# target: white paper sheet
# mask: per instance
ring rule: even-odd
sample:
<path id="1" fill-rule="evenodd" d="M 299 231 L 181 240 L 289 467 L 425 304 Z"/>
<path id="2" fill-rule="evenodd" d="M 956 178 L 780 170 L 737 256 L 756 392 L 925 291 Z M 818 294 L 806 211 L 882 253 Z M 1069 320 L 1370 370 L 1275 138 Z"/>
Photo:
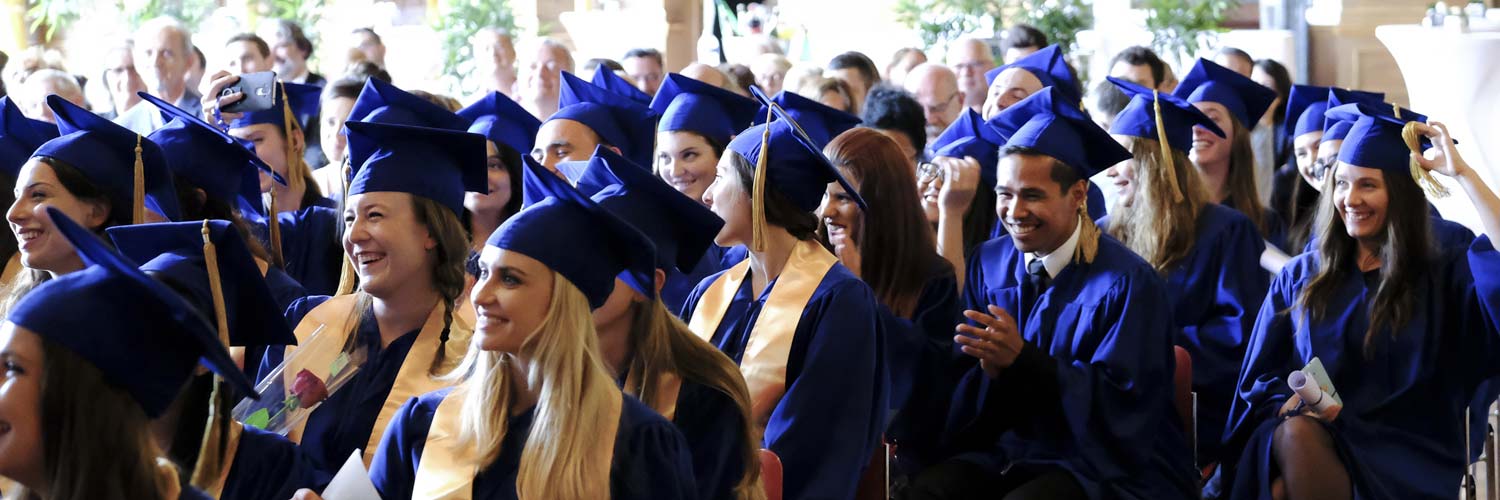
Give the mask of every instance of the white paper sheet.
<path id="1" fill-rule="evenodd" d="M 333 478 L 331 482 L 321 495 L 324 500 L 381 500 L 369 477 L 362 458 L 362 450 L 356 449 L 346 461 Z"/>

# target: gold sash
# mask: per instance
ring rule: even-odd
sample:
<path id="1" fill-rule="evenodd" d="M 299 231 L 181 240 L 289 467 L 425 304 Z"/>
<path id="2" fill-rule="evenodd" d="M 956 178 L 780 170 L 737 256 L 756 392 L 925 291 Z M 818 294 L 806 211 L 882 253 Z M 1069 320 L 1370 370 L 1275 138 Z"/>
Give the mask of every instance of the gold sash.
<path id="1" fill-rule="evenodd" d="M 803 311 L 815 290 L 829 270 L 839 261 L 814 240 L 804 240 L 797 243 L 781 274 L 777 279 L 747 339 L 740 366 L 752 398 L 752 419 L 763 429 L 785 390 L 786 368 L 791 344 Z M 703 294 L 690 322 L 690 329 L 706 341 L 711 340 L 736 293 L 748 275 L 749 259 L 734 266 L 718 278 Z"/>
<path id="2" fill-rule="evenodd" d="M 220 475 L 214 484 L 209 488 L 199 488 L 211 498 L 220 498 L 223 494 L 223 490 L 227 481 L 227 477 L 237 462 L 236 455 L 239 443 L 244 429 L 242 423 L 235 421 L 231 421 L 228 427 L 227 444 L 225 452 L 225 459 L 229 466 L 223 467 Z"/>
<path id="3" fill-rule="evenodd" d="M 440 344 L 440 335 L 444 325 L 444 307 L 438 303 L 419 333 L 398 371 L 396 380 L 381 408 L 365 447 L 364 462 L 368 468 L 387 426 L 400 406 L 411 398 L 452 385 L 449 381 L 440 380 L 429 374 L 428 370 Z M 288 365 L 283 373 L 286 386 L 290 388 L 301 369 L 307 369 L 326 382 L 329 368 L 351 330 L 348 322 L 360 319 L 349 317 L 360 295 L 349 294 L 331 298 L 308 313 L 294 330 L 300 344 L 305 341 L 320 327 L 324 328 L 320 335 L 331 336 L 332 342 L 320 342 L 321 350 L 302 354 L 296 366 Z M 450 364 L 462 359 L 469 343 L 469 331 L 461 329 L 459 322 L 455 321 L 450 330 L 446 359 Z M 304 420 L 288 433 L 288 439 L 299 444 L 306 424 Z M 291 354 L 294 348 L 289 346 L 286 353 Z"/>
<path id="4" fill-rule="evenodd" d="M 474 442 L 460 443 L 459 437 L 465 386 L 461 385 L 448 394 L 438 406 L 432 420 L 414 479 L 412 497 L 435 500 L 471 500 L 473 496 L 473 482 L 478 472 L 479 457 Z"/>
<path id="5" fill-rule="evenodd" d="M 675 414 L 675 407 L 680 391 L 682 379 L 675 373 L 661 373 L 657 381 L 653 401 L 642 401 L 649 407 L 655 409 L 668 421 L 674 420 Z M 633 371 L 627 375 L 625 387 L 636 387 L 640 385 L 638 371 Z"/>

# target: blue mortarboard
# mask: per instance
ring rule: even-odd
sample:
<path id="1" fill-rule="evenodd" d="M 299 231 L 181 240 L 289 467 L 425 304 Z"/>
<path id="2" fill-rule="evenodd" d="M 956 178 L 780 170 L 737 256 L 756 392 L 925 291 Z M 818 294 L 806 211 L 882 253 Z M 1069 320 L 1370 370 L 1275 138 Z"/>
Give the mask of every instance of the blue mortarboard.
<path id="1" fill-rule="evenodd" d="M 204 190 L 208 196 L 228 202 L 233 206 L 247 206 L 255 209 L 260 216 L 265 214 L 260 198 L 259 172 L 264 172 L 281 185 L 287 185 L 286 180 L 276 173 L 256 155 L 253 147 L 205 122 L 191 113 L 176 107 L 144 92 L 139 92 L 143 99 L 160 109 L 167 123 L 147 136 L 160 147 L 168 159 L 167 165 L 175 175 Z M 241 205 L 234 203 L 237 196 L 245 204 Z"/>
<path id="2" fill-rule="evenodd" d="M 1208 117 L 1186 100 L 1172 94 L 1162 93 L 1119 78 L 1107 77 L 1109 81 L 1115 85 L 1124 93 L 1132 97 L 1129 103 L 1116 117 L 1110 129 L 1109 133 L 1161 141 L 1164 136 L 1168 146 L 1181 151 L 1188 151 L 1192 148 L 1193 126 L 1201 126 L 1221 137 L 1225 137 L 1225 133 Z M 1158 128 L 1157 110 L 1161 112 L 1160 121 L 1164 130 Z"/>
<path id="3" fill-rule="evenodd" d="M 650 165 L 653 154 L 657 115 L 648 107 L 631 99 L 606 90 L 564 71 L 561 74 L 561 85 L 559 101 L 560 109 L 548 121 L 560 119 L 572 120 L 587 126 L 595 132 L 603 143 L 620 149 L 622 155 L 641 165 Z"/>
<path id="4" fill-rule="evenodd" d="M 790 112 L 776 105 L 757 88 L 752 86 L 751 92 L 767 106 L 772 106 L 776 119 L 769 123 L 753 126 L 737 136 L 726 148 L 744 157 L 752 165 L 757 165 L 764 154 L 766 187 L 773 186 L 803 211 L 812 211 L 818 206 L 830 182 L 837 181 L 855 200 L 862 210 L 867 206 L 855 187 L 844 178 L 823 153 L 824 144 L 811 137 L 799 123 L 790 116 Z M 756 197 L 764 195 L 756 192 Z"/>
<path id="5" fill-rule="evenodd" d="M 674 73 L 668 75 L 651 103 L 651 109 L 661 115 L 657 128 L 657 132 L 676 131 L 691 131 L 715 140 L 720 144 L 726 144 L 740 131 L 748 127 L 754 120 L 760 104 L 754 100 L 729 91 L 679 74 Z"/>
<path id="6" fill-rule="evenodd" d="M 1352 90 L 1333 87 L 1328 89 L 1323 123 L 1324 135 L 1320 142 L 1327 142 L 1336 140 L 1343 141 L 1354 123 L 1328 118 L 1326 109 L 1331 109 L 1345 104 L 1356 103 L 1363 103 L 1374 106 L 1384 106 L 1384 94 L 1380 93 Z"/>
<path id="7" fill-rule="evenodd" d="M 935 139 L 931 147 L 935 156 L 943 156 L 956 158 L 973 157 L 978 161 L 981 167 L 981 184 L 987 188 L 993 188 L 996 181 L 995 165 L 997 164 L 1000 145 L 1005 142 L 1005 138 L 990 127 L 986 126 L 981 115 L 971 109 L 965 109 L 961 116 L 957 119 Z"/>
<path id="8" fill-rule="evenodd" d="M 1055 43 L 1035 52 L 1027 55 L 1013 62 L 988 71 L 985 75 L 987 85 L 991 85 L 1001 72 L 1011 68 L 1021 68 L 1031 73 L 1042 83 L 1043 87 L 1054 87 L 1071 102 L 1077 105 L 1081 100 L 1079 83 L 1066 62 L 1061 48 Z"/>
<path id="9" fill-rule="evenodd" d="M 240 117 L 229 124 L 230 128 L 243 128 L 258 124 L 272 124 L 285 132 L 286 124 L 286 115 L 288 110 L 299 126 L 305 130 L 318 112 L 322 90 L 319 86 L 298 84 L 277 80 L 274 104 L 268 109 L 243 113 Z"/>
<path id="10" fill-rule="evenodd" d="M 1133 156 L 1075 105 L 1059 94 L 1055 88 L 1050 87 L 1037 92 L 1000 112 L 986 124 L 1008 140 L 1001 147 L 1016 146 L 1032 149 L 1061 161 L 1077 169 L 1082 177 L 1087 178 Z"/>
<path id="11" fill-rule="evenodd" d="M 1246 129 L 1253 129 L 1277 97 L 1275 91 L 1257 83 L 1250 78 L 1205 59 L 1200 58 L 1195 66 L 1181 80 L 1174 94 L 1192 103 L 1207 102 L 1214 102 L 1224 106 Z"/>
<path id="12" fill-rule="evenodd" d="M 640 104 L 649 106 L 653 97 L 641 91 L 632 84 L 616 74 L 606 66 L 600 66 L 594 73 L 590 81 L 594 85 L 620 96 L 626 97 Z"/>
<path id="13" fill-rule="evenodd" d="M 656 262 L 654 245 L 645 235 L 536 163 L 530 156 L 524 157 L 527 196 L 534 201 L 510 218 L 487 239 L 487 246 L 514 251 L 538 260 L 573 283 L 587 298 L 594 309 L 602 306 L 613 289 L 615 277 L 625 270 L 651 266 Z"/>
<path id="14" fill-rule="evenodd" d="M 348 121 L 367 122 L 436 128 L 460 131 L 467 130 L 471 121 L 413 94 L 403 91 L 391 84 L 376 78 L 368 78 L 365 84 L 351 109 Z"/>
<path id="15" fill-rule="evenodd" d="M 504 145 L 525 156 L 530 154 L 541 123 L 536 117 L 508 97 L 498 92 L 492 92 L 474 103 L 458 111 L 459 116 L 472 122 L 466 130 L 482 135 L 497 145 Z"/>
<path id="16" fill-rule="evenodd" d="M 13 178 L 19 175 L 20 169 L 30 158 L 39 146 L 58 136 L 58 128 L 51 124 L 25 117 L 18 107 L 8 97 L 0 97 L 0 171 Z"/>
<path id="17" fill-rule="evenodd" d="M 826 144 L 842 133 L 859 125 L 861 121 L 859 117 L 825 105 L 796 93 L 783 90 L 769 100 L 779 106 L 785 113 L 796 121 L 803 132 L 818 144 Z M 754 123 L 757 125 L 766 123 L 767 117 L 767 105 L 763 102 L 754 116 Z"/>
<path id="18" fill-rule="evenodd" d="M 1319 132 L 1323 131 L 1324 113 L 1327 109 L 1328 87 L 1305 85 L 1293 85 L 1288 97 L 1284 121 L 1288 137 L 1293 138 L 1312 132 Z"/>
<path id="19" fill-rule="evenodd" d="M 56 278 L 31 291 L 12 308 L 7 320 L 71 351 L 97 367 L 111 384 L 121 387 L 139 403 L 148 417 L 156 418 L 168 408 L 201 361 L 238 390 L 254 399 L 259 397 L 223 345 L 215 329 L 195 309 L 174 292 L 136 268 L 131 262 L 108 248 L 98 237 L 75 223 L 53 207 L 46 208 L 56 228 L 70 241 L 86 264 L 85 269 Z"/>
<path id="20" fill-rule="evenodd" d="M 1320 144 L 1335 141 L 1343 141 L 1353 126 L 1352 122 L 1346 122 L 1330 119 L 1326 119 L 1324 134 L 1320 140 Z"/>
<path id="21" fill-rule="evenodd" d="M 656 252 L 654 265 L 639 266 L 630 270 L 625 281 L 646 296 L 655 296 L 654 271 L 658 268 L 690 272 L 698 263 L 724 224 L 723 220 L 698 202 L 682 195 L 644 167 L 636 165 L 606 148 L 597 147 L 587 169 L 577 183 L 577 188 L 600 205 L 644 233 L 654 244 Z"/>
<path id="22" fill-rule="evenodd" d="M 164 153 L 154 142 L 55 95 L 47 96 L 47 102 L 57 119 L 60 136 L 41 145 L 32 155 L 58 159 L 77 169 L 94 184 L 109 194 L 115 210 L 125 210 L 134 207 L 137 202 L 145 206 L 154 206 L 162 216 L 174 220 L 180 216 L 175 189 Z M 135 167 L 137 158 L 135 149 L 138 145 L 141 149 L 140 157 L 146 199 L 134 200 Z"/>
<path id="23" fill-rule="evenodd" d="M 349 160 L 355 172 L 347 194 L 354 195 L 370 192 L 406 192 L 433 200 L 447 207 L 457 215 L 463 214 L 464 192 L 488 193 L 486 154 L 484 136 L 466 132 L 422 127 L 359 122 L 347 122 Z"/>
<path id="24" fill-rule="evenodd" d="M 297 339 L 282 317 L 282 313 L 246 243 L 231 223 L 222 219 L 195 222 L 161 223 L 111 227 L 107 231 L 119 252 L 134 261 L 142 263 L 141 269 L 168 283 L 181 295 L 207 314 L 214 313 L 215 308 L 207 265 L 203 233 L 206 224 L 213 245 L 228 326 L 229 345 L 241 347 L 295 345 Z"/>
<path id="25" fill-rule="evenodd" d="M 1408 110 L 1389 106 L 1374 106 L 1361 102 L 1339 105 L 1327 111 L 1328 119 L 1352 123 L 1350 129 L 1339 150 L 1338 161 L 1355 166 L 1407 172 L 1411 168 L 1410 157 L 1411 151 L 1401 135 L 1406 122 L 1426 122 L 1426 117 Z M 1429 147 L 1424 138 L 1422 147 Z"/>

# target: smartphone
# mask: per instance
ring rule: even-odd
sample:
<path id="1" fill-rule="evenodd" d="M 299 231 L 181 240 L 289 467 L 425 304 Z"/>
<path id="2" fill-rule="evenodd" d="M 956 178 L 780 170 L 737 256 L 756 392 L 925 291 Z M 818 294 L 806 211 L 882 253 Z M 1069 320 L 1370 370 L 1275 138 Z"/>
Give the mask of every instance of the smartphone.
<path id="1" fill-rule="evenodd" d="M 271 71 L 265 71 L 240 75 L 238 82 L 223 89 L 219 93 L 218 98 L 223 99 L 238 93 L 246 96 L 240 100 L 221 107 L 222 112 L 237 113 L 259 111 L 269 109 L 274 105 L 275 95 L 275 73 Z"/>

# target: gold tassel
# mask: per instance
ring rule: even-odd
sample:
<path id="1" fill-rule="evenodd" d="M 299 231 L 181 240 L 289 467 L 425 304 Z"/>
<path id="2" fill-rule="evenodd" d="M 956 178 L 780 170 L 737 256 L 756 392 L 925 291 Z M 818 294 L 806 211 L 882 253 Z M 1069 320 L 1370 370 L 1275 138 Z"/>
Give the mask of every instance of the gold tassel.
<path id="1" fill-rule="evenodd" d="M 1101 230 L 1087 215 L 1086 207 L 1079 206 L 1078 211 L 1080 230 L 1080 236 L 1074 251 L 1073 260 L 1077 262 L 1087 264 L 1092 262 L 1097 254 L 1099 240 L 1101 235 Z"/>
<path id="2" fill-rule="evenodd" d="M 344 264 L 342 267 L 341 274 L 335 295 L 346 295 L 352 293 L 355 287 L 355 283 L 357 279 L 357 275 L 351 258 L 345 253 Z M 346 154 L 342 169 L 341 178 L 343 189 L 341 197 L 343 202 L 340 205 L 347 208 L 352 168 L 349 163 L 349 156 Z"/>
<path id="3" fill-rule="evenodd" d="M 132 218 L 132 224 L 143 224 L 146 220 L 145 199 L 145 185 L 143 159 L 142 137 L 138 134 L 134 152 Z"/>
<path id="4" fill-rule="evenodd" d="M 1178 184 L 1175 172 L 1175 167 L 1164 123 L 1160 101 L 1159 92 L 1153 89 L 1153 102 L 1156 127 L 1158 132 L 1157 137 L 1161 151 L 1162 161 L 1165 168 L 1164 179 L 1171 189 L 1173 203 L 1180 203 L 1183 199 L 1183 194 Z"/>
<path id="5" fill-rule="evenodd" d="M 268 192 L 268 211 L 269 215 L 268 220 L 270 243 L 272 250 L 272 256 L 275 266 L 279 268 L 285 268 L 285 263 L 282 248 L 282 238 L 279 221 L 274 184 Z"/>
<path id="6" fill-rule="evenodd" d="M 757 252 L 764 252 L 767 246 L 766 233 L 768 223 L 765 212 L 765 195 L 768 165 L 770 132 L 772 120 L 774 116 L 772 108 L 777 104 L 769 102 L 767 113 L 766 126 L 763 131 L 761 141 L 761 146 L 755 167 L 753 186 L 751 191 L 752 205 L 752 238 L 750 250 Z"/>
<path id="7" fill-rule="evenodd" d="M 1438 182 L 1429 171 L 1421 166 L 1414 156 L 1409 163 L 1409 169 L 1413 179 L 1418 183 L 1429 196 L 1439 198 L 1448 197 L 1451 193 L 1447 187 Z M 1403 127 L 1401 133 L 1403 141 L 1411 152 L 1419 157 L 1422 153 L 1421 142 L 1422 134 L 1417 130 L 1416 121 L 1408 121 Z M 1398 106 L 1396 110 L 1398 118 L 1400 110 Z"/>
<path id="8" fill-rule="evenodd" d="M 229 460 L 224 455 L 227 450 L 225 429 L 228 425 L 228 393 L 221 378 L 216 376 L 213 381 L 208 419 L 203 435 L 197 460 L 192 473 L 190 482 L 194 487 L 207 491 L 217 490 L 218 480 Z M 202 225 L 203 250 L 220 342 L 226 346 L 230 343 L 229 328 L 216 247 L 212 240 L 209 221 L 205 220 Z"/>

